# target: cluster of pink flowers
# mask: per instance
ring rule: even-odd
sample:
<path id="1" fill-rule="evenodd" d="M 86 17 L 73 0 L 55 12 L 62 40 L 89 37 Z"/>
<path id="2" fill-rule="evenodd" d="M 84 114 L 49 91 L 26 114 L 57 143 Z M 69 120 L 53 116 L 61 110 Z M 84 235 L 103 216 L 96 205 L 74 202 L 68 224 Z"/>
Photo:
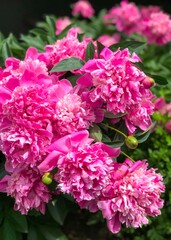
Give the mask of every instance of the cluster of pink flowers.
<path id="1" fill-rule="evenodd" d="M 143 7 L 138 8 L 135 4 L 135 3 L 130 2 L 130 3 L 126 0 L 122 0 L 119 6 L 111 8 L 108 13 L 104 15 L 104 21 L 107 23 L 111 23 L 115 24 L 118 31 L 121 31 L 128 35 L 130 35 L 133 33 L 138 33 L 147 38 L 148 43 L 155 43 L 160 45 L 165 44 L 171 41 L 171 19 L 169 15 L 165 13 L 158 7 L 157 6 Z"/>
<path id="2" fill-rule="evenodd" d="M 128 49 L 120 50 L 113 52 L 106 47 L 101 52 L 98 59 L 96 42 L 89 38 L 85 38 L 80 42 L 77 38 L 78 30 L 72 27 L 65 38 L 56 41 L 53 45 L 46 45 L 44 53 L 38 53 L 37 49 L 31 47 L 27 50 L 25 59 L 21 60 L 11 57 L 6 59 L 5 68 L 0 70 L 0 149 L 6 157 L 5 167 L 7 174 L 0 182 L 0 190 L 15 199 L 15 204 L 14 208 L 23 214 L 27 214 L 33 208 L 44 213 L 46 204 L 51 200 L 53 194 L 60 193 L 66 193 L 72 196 L 81 208 L 87 208 L 92 212 L 101 211 L 108 224 L 109 229 L 116 234 L 124 222 L 128 226 L 138 227 L 148 222 L 147 216 L 155 216 L 160 214 L 160 209 L 163 205 L 163 201 L 159 197 L 164 190 L 161 174 L 156 173 L 154 169 L 147 169 L 148 165 L 145 160 L 132 163 L 127 159 L 124 163 L 117 163 L 117 158 L 120 154 L 120 148 L 113 148 L 101 142 L 95 142 L 89 135 L 88 130 L 95 124 L 103 122 L 106 112 L 116 115 L 120 114 L 124 116 L 116 119 L 125 121 L 129 133 L 133 134 L 137 127 L 143 130 L 147 129 L 151 124 L 150 116 L 154 110 L 153 96 L 147 85 L 148 76 L 135 66 L 135 62 L 141 61 L 135 53 L 131 55 Z M 64 60 L 72 57 L 80 59 L 84 64 L 80 69 L 74 69 L 70 71 L 50 71 L 54 66 Z M 56 193 L 46 186 L 46 174 L 57 168 L 57 172 L 51 176 L 52 180 L 56 183 Z M 87 45 L 91 42 L 95 46 L 94 58 L 85 62 Z M 74 85 L 67 79 L 72 76 L 77 76 L 77 81 Z"/>

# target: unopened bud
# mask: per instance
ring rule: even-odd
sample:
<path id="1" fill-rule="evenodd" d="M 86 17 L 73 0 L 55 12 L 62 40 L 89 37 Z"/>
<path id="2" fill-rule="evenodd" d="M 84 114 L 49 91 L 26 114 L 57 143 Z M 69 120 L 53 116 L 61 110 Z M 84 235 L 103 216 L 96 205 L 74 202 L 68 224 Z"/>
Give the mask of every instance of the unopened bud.
<path id="1" fill-rule="evenodd" d="M 42 181 L 44 184 L 49 185 L 52 183 L 53 177 L 51 173 L 49 172 L 45 173 L 42 177 Z"/>
<path id="2" fill-rule="evenodd" d="M 133 136 L 132 135 L 128 136 L 125 140 L 125 142 L 128 148 L 133 149 L 137 148 L 138 144 L 138 140 Z"/>
<path id="3" fill-rule="evenodd" d="M 154 86 L 155 82 L 156 81 L 152 78 L 147 76 L 148 77 L 144 78 L 144 80 L 142 82 L 144 86 L 144 88 L 148 89 L 153 86 Z"/>

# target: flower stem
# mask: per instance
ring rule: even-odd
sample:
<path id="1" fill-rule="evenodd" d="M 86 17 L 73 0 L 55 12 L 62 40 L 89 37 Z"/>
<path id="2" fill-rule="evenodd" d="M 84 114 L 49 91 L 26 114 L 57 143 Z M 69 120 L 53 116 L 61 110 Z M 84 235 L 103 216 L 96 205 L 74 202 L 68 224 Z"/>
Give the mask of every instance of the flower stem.
<path id="1" fill-rule="evenodd" d="M 119 130 L 106 124 L 102 123 L 103 126 L 104 124 L 104 126 L 117 132 L 123 136 L 125 137 L 123 138 L 128 138 L 126 137 L 128 136 Z"/>
<path id="2" fill-rule="evenodd" d="M 133 162 L 134 162 L 136 161 L 125 153 L 126 152 L 121 151 L 121 155 L 122 154 L 128 158 Z"/>

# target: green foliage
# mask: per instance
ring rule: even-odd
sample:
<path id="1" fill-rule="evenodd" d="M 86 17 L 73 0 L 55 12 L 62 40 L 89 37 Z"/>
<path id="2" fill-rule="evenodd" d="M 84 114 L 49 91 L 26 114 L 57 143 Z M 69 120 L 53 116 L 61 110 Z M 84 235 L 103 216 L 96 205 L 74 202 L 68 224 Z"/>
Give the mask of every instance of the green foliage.
<path id="1" fill-rule="evenodd" d="M 130 48 L 128 49 L 132 52 L 136 52 L 137 53 L 142 51 L 147 44 L 145 42 L 131 41 L 122 41 L 124 42 L 120 42 L 113 45 L 109 47 L 112 51 L 116 51 L 119 47 L 122 50 L 126 48 Z"/>
<path id="2" fill-rule="evenodd" d="M 90 59 L 94 58 L 95 49 L 93 43 L 91 42 L 89 42 L 86 49 L 86 61 L 90 60 Z"/>
<path id="3" fill-rule="evenodd" d="M 74 57 L 70 57 L 72 58 L 69 58 L 62 60 L 56 65 L 52 68 L 50 72 L 62 72 L 74 70 L 79 69 L 84 65 L 84 61 L 81 60 L 81 59 Z"/>

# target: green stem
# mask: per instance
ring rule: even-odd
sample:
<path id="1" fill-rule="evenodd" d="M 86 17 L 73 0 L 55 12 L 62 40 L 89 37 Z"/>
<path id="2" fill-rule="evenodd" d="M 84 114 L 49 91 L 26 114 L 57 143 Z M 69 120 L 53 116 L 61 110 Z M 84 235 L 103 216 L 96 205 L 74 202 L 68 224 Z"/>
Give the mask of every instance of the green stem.
<path id="1" fill-rule="evenodd" d="M 122 150 L 121 153 L 122 154 L 128 158 L 133 162 L 135 162 L 135 160 L 133 159 L 124 152 Z"/>
<path id="2" fill-rule="evenodd" d="M 108 128 L 113 130 L 124 136 L 126 139 L 127 137 L 128 136 L 119 130 L 106 124 L 103 123 L 101 124 Z"/>

